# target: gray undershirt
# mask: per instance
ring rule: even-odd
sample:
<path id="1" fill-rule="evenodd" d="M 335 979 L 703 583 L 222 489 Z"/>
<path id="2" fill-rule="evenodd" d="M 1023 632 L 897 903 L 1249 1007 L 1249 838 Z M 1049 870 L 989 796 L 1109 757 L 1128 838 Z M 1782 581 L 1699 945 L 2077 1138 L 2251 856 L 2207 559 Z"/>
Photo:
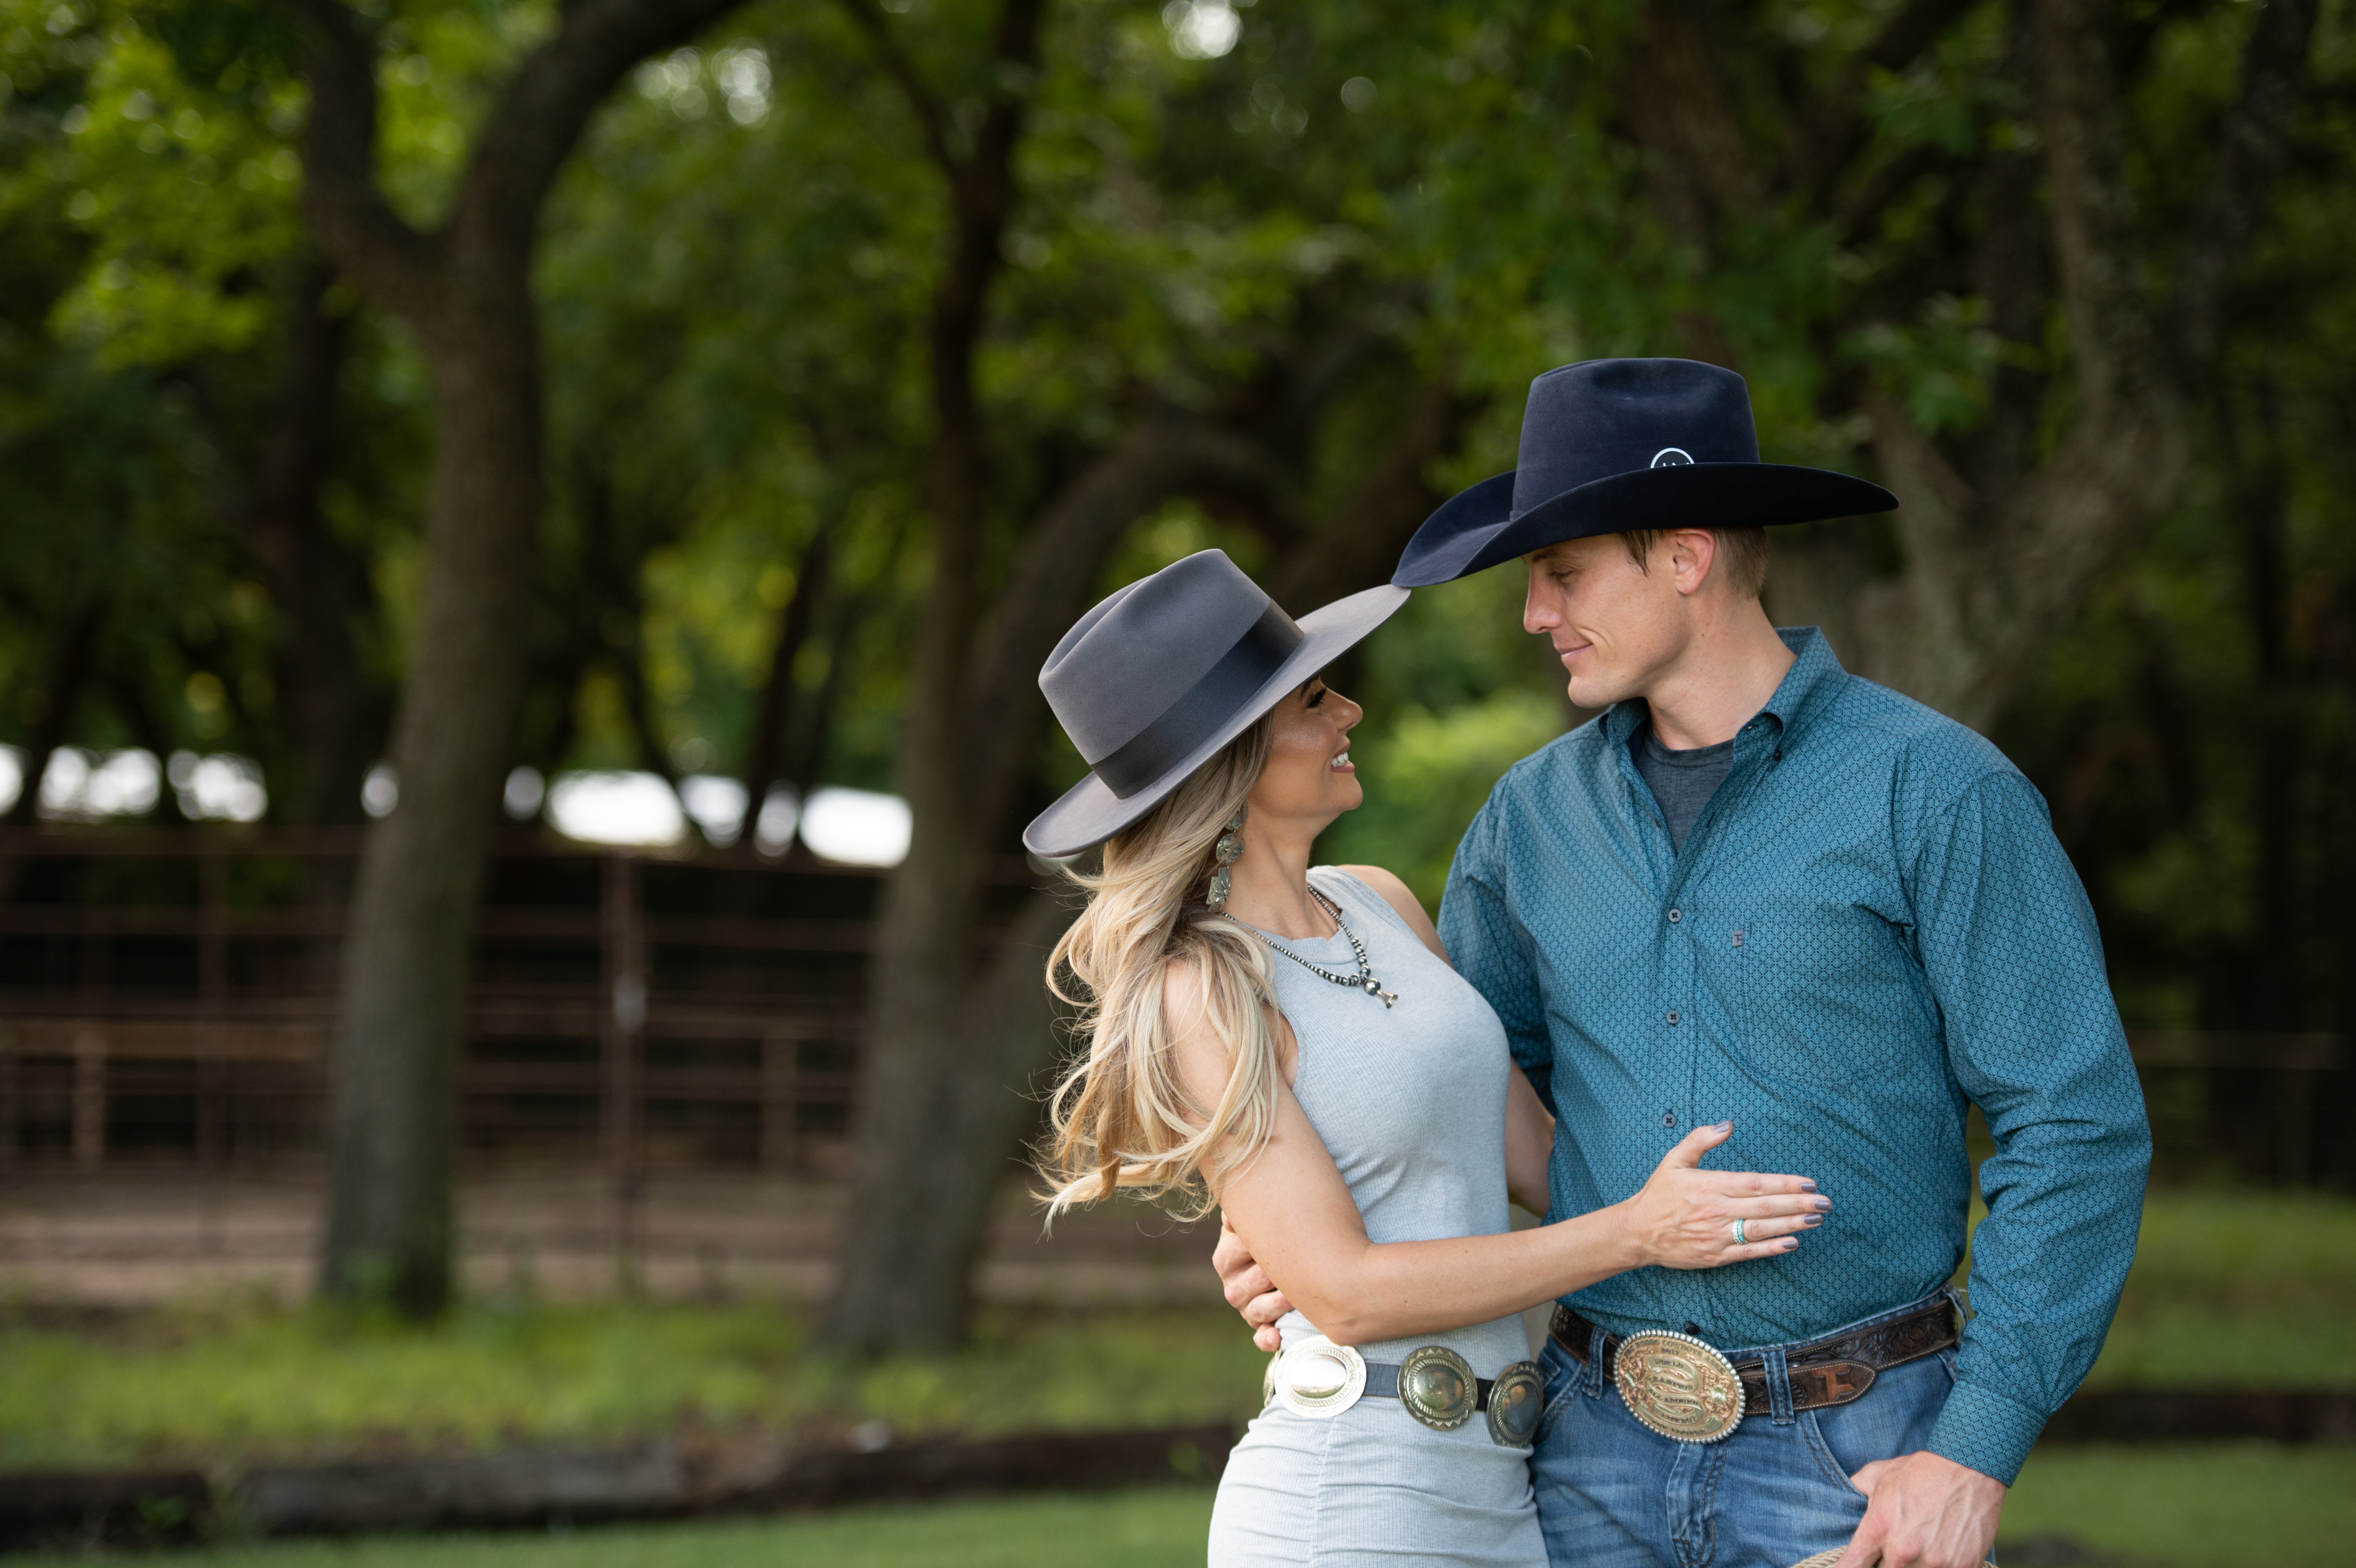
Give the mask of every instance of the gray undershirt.
<path id="1" fill-rule="evenodd" d="M 1632 742 L 1633 762 L 1660 806 L 1675 851 L 1680 853 L 1690 829 L 1730 770 L 1733 760 L 1733 740 L 1692 750 L 1676 751 L 1662 746 L 1648 722 L 1638 730 Z"/>

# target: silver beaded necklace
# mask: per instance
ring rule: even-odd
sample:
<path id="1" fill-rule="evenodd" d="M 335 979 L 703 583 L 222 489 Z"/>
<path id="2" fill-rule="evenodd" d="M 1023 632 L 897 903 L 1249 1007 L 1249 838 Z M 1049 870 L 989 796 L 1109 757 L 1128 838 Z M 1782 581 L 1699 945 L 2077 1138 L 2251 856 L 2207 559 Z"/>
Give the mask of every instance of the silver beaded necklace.
<path id="1" fill-rule="evenodd" d="M 1254 928 L 1254 933 L 1274 952 L 1287 957 L 1327 981 L 1348 987 L 1360 989 L 1379 999 L 1387 1009 L 1394 1007 L 1397 994 L 1383 988 L 1373 972 L 1366 952 L 1334 902 L 1312 886 L 1309 889 L 1311 896 L 1333 920 L 1353 950 L 1359 973 L 1354 976 L 1336 973 L 1312 962 Z"/>

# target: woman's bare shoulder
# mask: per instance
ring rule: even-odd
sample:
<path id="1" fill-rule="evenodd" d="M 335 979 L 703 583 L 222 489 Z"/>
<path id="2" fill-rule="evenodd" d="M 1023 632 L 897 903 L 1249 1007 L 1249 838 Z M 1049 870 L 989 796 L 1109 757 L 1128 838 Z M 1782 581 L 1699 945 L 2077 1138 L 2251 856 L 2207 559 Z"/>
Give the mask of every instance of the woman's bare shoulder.
<path id="1" fill-rule="evenodd" d="M 1414 892 L 1398 875 L 1383 868 L 1370 865 L 1346 865 L 1334 868 L 1363 881 L 1399 915 L 1426 946 L 1445 961 L 1448 956 L 1432 920 Z"/>

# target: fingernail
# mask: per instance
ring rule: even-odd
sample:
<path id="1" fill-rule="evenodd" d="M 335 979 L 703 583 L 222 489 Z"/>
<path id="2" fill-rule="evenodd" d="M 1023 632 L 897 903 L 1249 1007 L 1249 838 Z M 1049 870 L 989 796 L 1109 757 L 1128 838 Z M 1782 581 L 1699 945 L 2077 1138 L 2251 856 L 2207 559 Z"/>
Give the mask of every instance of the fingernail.
<path id="1" fill-rule="evenodd" d="M 1824 1217 L 1820 1214 L 1813 1214 L 1804 1217 L 1804 1225 L 1807 1227 L 1814 1227 L 1821 1225 L 1824 1221 Z"/>
<path id="2" fill-rule="evenodd" d="M 1716 1125 L 1713 1130 L 1725 1131 L 1730 1131 L 1733 1123 L 1729 1119 Z"/>
<path id="3" fill-rule="evenodd" d="M 1813 1179 L 1802 1179 L 1801 1190 L 1810 1192 L 1817 1191 L 1817 1185 Z"/>
<path id="4" fill-rule="evenodd" d="M 1815 1200 L 1815 1208 L 1821 1211 L 1829 1210 L 1832 1206 L 1828 1198 L 1820 1196 Z"/>
<path id="5" fill-rule="evenodd" d="M 1788 1252 L 1795 1249 L 1799 1243 L 1797 1237 L 1788 1237 L 1784 1239 L 1781 1251 Z"/>

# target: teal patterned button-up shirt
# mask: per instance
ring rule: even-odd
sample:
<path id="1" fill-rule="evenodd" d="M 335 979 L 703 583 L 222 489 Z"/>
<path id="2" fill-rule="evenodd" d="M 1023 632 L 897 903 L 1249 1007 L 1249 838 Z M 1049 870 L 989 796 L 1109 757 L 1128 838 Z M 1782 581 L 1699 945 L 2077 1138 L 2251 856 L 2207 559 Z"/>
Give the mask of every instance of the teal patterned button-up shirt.
<path id="1" fill-rule="evenodd" d="M 2034 788 L 1985 738 L 1919 704 L 1844 671 L 1817 631 L 1782 632 L 1797 658 L 1770 703 L 1738 733 L 1732 767 L 1677 854 L 1627 745 L 1645 706 L 1627 701 L 1516 764 L 1499 783 L 1459 848 L 1440 922 L 1452 960 L 1504 1019 L 1516 1059 L 1549 1089 L 1559 1115 L 1549 1178 L 1553 1220 L 1590 1211 L 1635 1193 L 1665 1151 L 1695 1126 L 1731 1118 L 1734 1132 L 1709 1166 L 1812 1176 L 1835 1206 L 1793 1254 L 1708 1271 L 1637 1270 L 1565 1298 L 1613 1331 L 1687 1326 L 1726 1349 L 1799 1341 L 1939 1290 L 1963 1260 L 1973 1176 L 1964 1138 L 1967 1099 L 1983 1110 L 1997 1147 L 1978 1173 L 1989 1211 L 1976 1234 L 1968 1285 L 1973 1311 L 1932 1450 L 2009 1483 L 2048 1417 L 2078 1385 L 2100 1349 L 2132 1259 L 2149 1154 L 2148 1125 L 2088 901 Z"/>

